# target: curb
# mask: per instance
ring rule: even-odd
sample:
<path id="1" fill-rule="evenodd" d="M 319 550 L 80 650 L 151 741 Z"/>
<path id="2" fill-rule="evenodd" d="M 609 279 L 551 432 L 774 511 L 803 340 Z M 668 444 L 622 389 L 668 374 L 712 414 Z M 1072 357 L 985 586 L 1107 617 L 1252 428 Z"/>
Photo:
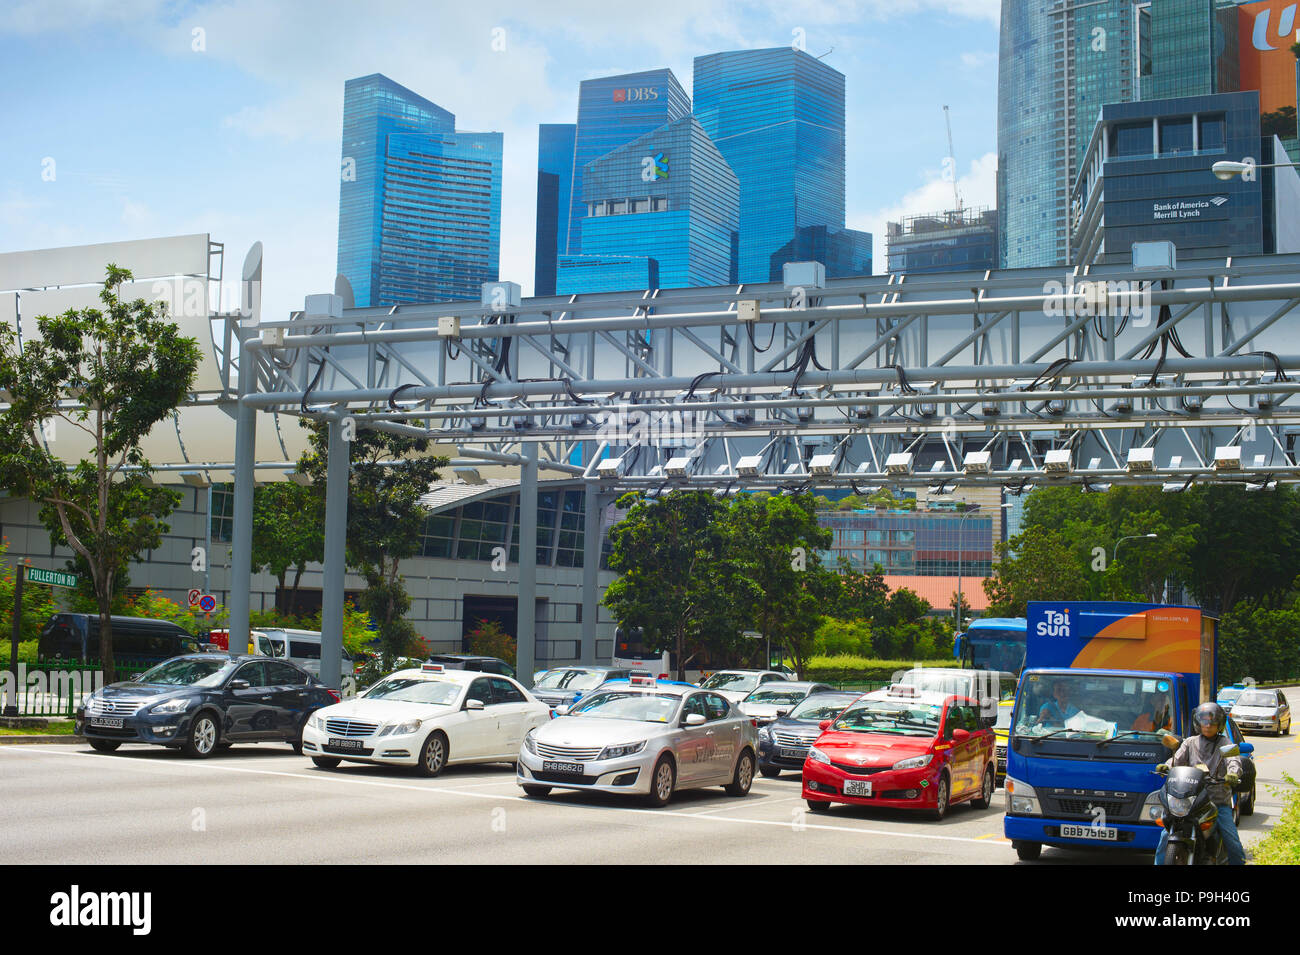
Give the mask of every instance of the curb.
<path id="1" fill-rule="evenodd" d="M 87 738 L 80 736 L 63 734 L 59 735 L 47 735 L 31 734 L 29 735 L 0 735 L 0 745 L 6 745 L 40 743 L 53 743 L 74 744 L 85 743 Z"/>

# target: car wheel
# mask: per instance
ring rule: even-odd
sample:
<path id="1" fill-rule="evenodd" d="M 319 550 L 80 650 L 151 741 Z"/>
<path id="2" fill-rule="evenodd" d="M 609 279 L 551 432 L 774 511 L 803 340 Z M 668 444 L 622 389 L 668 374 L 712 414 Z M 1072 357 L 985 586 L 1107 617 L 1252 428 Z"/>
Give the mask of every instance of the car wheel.
<path id="1" fill-rule="evenodd" d="M 551 791 L 552 787 L 539 785 L 523 785 L 523 789 L 526 795 L 533 798 L 544 798 L 548 796 Z"/>
<path id="2" fill-rule="evenodd" d="M 228 741 L 219 741 L 216 746 L 216 750 L 221 751 L 225 751 L 230 749 L 234 744 Z"/>
<path id="3" fill-rule="evenodd" d="M 950 788 L 949 780 L 947 775 L 942 775 L 936 788 L 936 806 L 931 812 L 931 817 L 937 821 L 944 819 L 949 808 Z"/>
<path id="4" fill-rule="evenodd" d="M 995 773 L 994 768 L 990 767 L 986 769 L 982 784 L 980 796 L 976 797 L 972 802 L 973 807 L 981 810 L 989 808 L 992 803 L 995 786 Z"/>
<path id="5" fill-rule="evenodd" d="M 119 741 L 95 738 L 88 738 L 88 743 L 94 751 L 107 753 L 115 751 L 121 745 Z"/>
<path id="6" fill-rule="evenodd" d="M 819 800 L 806 799 L 806 803 L 809 810 L 815 813 L 826 813 L 830 811 L 832 803 Z"/>
<path id="7" fill-rule="evenodd" d="M 776 778 L 780 776 L 781 772 L 779 768 L 763 766 L 760 765 L 760 769 L 761 775 L 765 778 Z"/>
<path id="8" fill-rule="evenodd" d="M 216 722 L 211 712 L 204 711 L 197 714 L 192 720 L 188 734 L 181 748 L 185 755 L 192 758 L 205 758 L 211 755 L 216 748 L 219 735 Z"/>
<path id="9" fill-rule="evenodd" d="M 1013 845 L 1018 857 L 1021 861 L 1035 861 L 1040 857 L 1042 849 L 1042 844 L 1034 842 L 1014 841 Z"/>
<path id="10" fill-rule="evenodd" d="M 1240 816 L 1250 816 L 1254 814 L 1256 789 L 1254 783 L 1252 783 L 1249 793 L 1242 797 L 1240 801 Z"/>
<path id="11" fill-rule="evenodd" d="M 313 756 L 312 761 L 317 767 L 329 769 L 337 768 L 342 762 L 341 758 L 320 756 Z"/>
<path id="12" fill-rule="evenodd" d="M 303 737 L 306 724 L 305 720 L 299 727 L 295 739 L 291 741 L 291 745 L 295 754 L 302 755 L 303 751 Z"/>
<path id="13" fill-rule="evenodd" d="M 655 765 L 652 775 L 651 790 L 647 797 L 647 801 L 650 806 L 657 808 L 661 808 L 670 802 L 675 786 L 675 767 L 672 760 L 664 755 Z"/>
<path id="14" fill-rule="evenodd" d="M 440 731 L 434 731 L 426 740 L 420 752 L 416 771 L 421 775 L 427 777 L 437 776 L 445 767 L 448 755 L 448 745 L 446 736 Z"/>
<path id="15" fill-rule="evenodd" d="M 1289 735 L 1291 728 L 1291 722 L 1289 718 L 1287 721 L 1285 730 L 1282 731 L 1282 735 Z"/>
<path id="16" fill-rule="evenodd" d="M 732 783 L 724 787 L 728 795 L 739 797 L 744 797 L 750 792 L 754 775 L 754 758 L 751 751 L 745 749 L 739 758 Z"/>

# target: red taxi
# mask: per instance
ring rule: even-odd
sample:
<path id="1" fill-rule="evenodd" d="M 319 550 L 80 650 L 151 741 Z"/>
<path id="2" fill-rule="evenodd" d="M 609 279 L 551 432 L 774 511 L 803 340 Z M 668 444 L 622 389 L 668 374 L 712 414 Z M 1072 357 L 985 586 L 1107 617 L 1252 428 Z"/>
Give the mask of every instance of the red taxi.
<path id="1" fill-rule="evenodd" d="M 847 707 L 837 718 L 819 723 L 822 733 L 811 747 L 803 766 L 803 795 L 811 811 L 827 811 L 833 803 L 928 810 L 933 818 L 942 819 L 952 804 L 969 801 L 980 810 L 991 805 L 996 778 L 995 737 L 991 726 L 981 718 L 976 700 L 897 685 L 864 696 Z"/>

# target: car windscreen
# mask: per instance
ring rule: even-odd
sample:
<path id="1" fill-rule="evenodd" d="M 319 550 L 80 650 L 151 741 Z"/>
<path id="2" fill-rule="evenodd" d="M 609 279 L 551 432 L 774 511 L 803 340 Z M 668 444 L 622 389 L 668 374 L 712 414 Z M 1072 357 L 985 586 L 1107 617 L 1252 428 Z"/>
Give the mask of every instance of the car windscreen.
<path id="1" fill-rule="evenodd" d="M 680 704 L 681 697 L 675 694 L 629 691 L 606 691 L 585 698 L 569 715 L 589 718 L 620 719 L 666 724 L 672 720 Z"/>
<path id="2" fill-rule="evenodd" d="M 756 674 L 733 673 L 720 672 L 712 675 L 706 680 L 700 684 L 701 688 L 708 689 L 720 689 L 730 691 L 750 691 L 757 686 L 758 678 Z"/>
<path id="3" fill-rule="evenodd" d="M 206 659 L 180 658 L 164 662 L 142 674 L 136 682 L 148 684 L 161 685 L 211 687 L 220 685 L 234 665 L 228 657 L 213 657 Z"/>
<path id="4" fill-rule="evenodd" d="M 788 714 L 788 718 L 793 719 L 821 721 L 834 718 L 850 703 L 857 699 L 857 694 L 842 696 L 812 695 L 804 700 Z"/>
<path id="5" fill-rule="evenodd" d="M 1248 706 L 1273 708 L 1277 706 L 1277 699 L 1275 694 L 1269 692 L 1259 691 L 1252 691 L 1248 692 L 1243 692 L 1236 702 L 1237 706 Z"/>
<path id="6" fill-rule="evenodd" d="M 539 689 L 554 689 L 585 690 L 593 688 L 604 682 L 606 675 L 604 671 L 592 671 L 577 669 L 550 670 L 534 685 Z"/>
<path id="7" fill-rule="evenodd" d="M 364 694 L 366 699 L 383 699 L 394 701 L 446 705 L 453 703 L 461 690 L 460 684 L 442 680 L 431 680 L 406 677 L 391 677 L 381 681 Z"/>
<path id="8" fill-rule="evenodd" d="M 943 710 L 939 705 L 887 700 L 860 701 L 846 709 L 830 726 L 835 731 L 863 732 L 921 736 L 933 736 L 937 734 Z"/>
<path id="9" fill-rule="evenodd" d="M 806 689 L 786 689 L 770 688 L 766 686 L 751 693 L 744 701 L 745 703 L 783 706 L 785 705 L 792 706 L 803 700 L 807 693 Z"/>
<path id="10" fill-rule="evenodd" d="M 1095 741 L 1111 738 L 1121 733 L 1132 739 L 1160 740 L 1172 722 L 1172 696 L 1170 683 L 1167 679 L 1131 677 L 1119 675 L 1057 674 L 1032 673 L 1022 686 L 1014 720 L 1014 732 L 1017 736 L 1091 739 Z"/>
<path id="11" fill-rule="evenodd" d="M 1226 702 L 1232 702 L 1238 699 L 1244 691 L 1244 688 L 1230 687 L 1226 687 L 1219 691 L 1219 699 Z"/>

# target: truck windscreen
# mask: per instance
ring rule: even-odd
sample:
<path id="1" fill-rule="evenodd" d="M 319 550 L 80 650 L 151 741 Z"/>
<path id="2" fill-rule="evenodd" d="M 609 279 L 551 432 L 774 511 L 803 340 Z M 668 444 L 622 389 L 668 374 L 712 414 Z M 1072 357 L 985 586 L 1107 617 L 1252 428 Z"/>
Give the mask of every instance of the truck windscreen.
<path id="1" fill-rule="evenodd" d="M 1137 741 L 1158 741 L 1173 725 L 1173 694 L 1168 680 L 1117 675 L 1030 673 L 1025 677 L 1016 709 L 1014 735 L 1032 739 L 1039 738 L 1106 740 L 1120 736 Z"/>
<path id="2" fill-rule="evenodd" d="M 969 643 L 971 661 L 973 668 L 1018 673 L 1023 668 L 1026 649 L 1026 635 L 1024 630 L 1007 630 L 991 629 L 972 629 L 966 632 L 966 639 Z"/>

